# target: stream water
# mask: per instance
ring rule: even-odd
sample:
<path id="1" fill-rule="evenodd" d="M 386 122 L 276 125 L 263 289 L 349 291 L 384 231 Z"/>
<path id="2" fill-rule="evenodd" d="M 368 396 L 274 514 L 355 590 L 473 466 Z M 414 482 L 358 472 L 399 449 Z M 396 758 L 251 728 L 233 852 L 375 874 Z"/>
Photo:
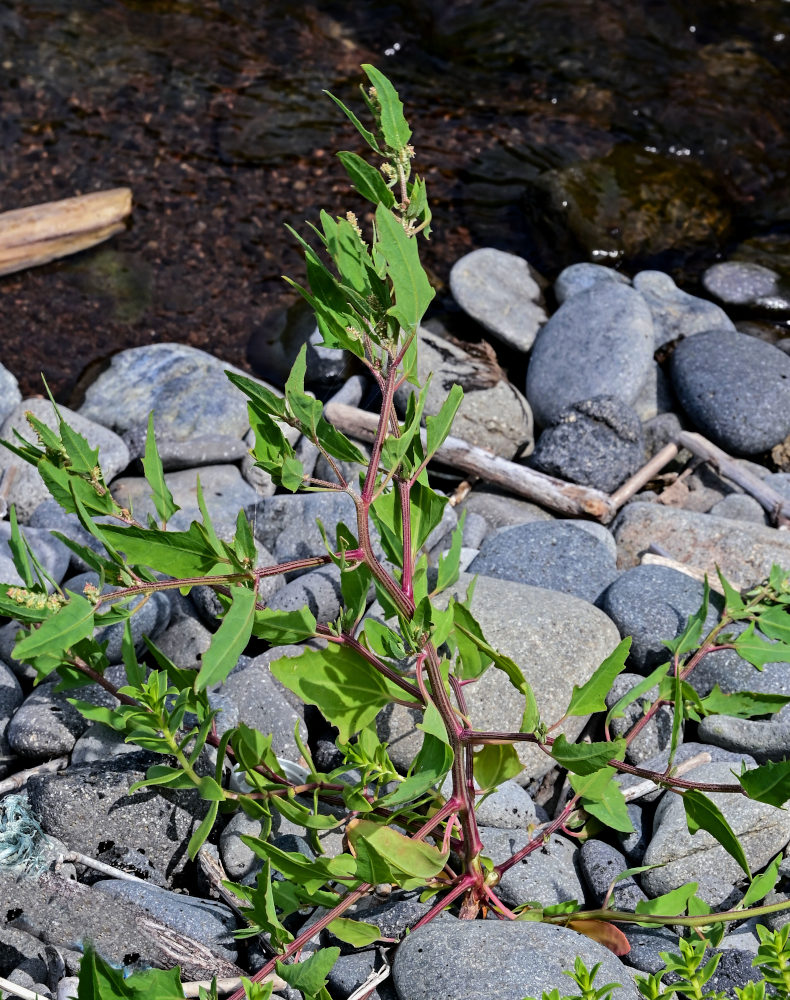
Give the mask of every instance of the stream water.
<path id="1" fill-rule="evenodd" d="M 631 272 L 646 265 L 667 268 L 691 291 L 703 266 L 732 252 L 784 268 L 790 260 L 790 73 L 790 2 L 779 0 L 428 0 L 289 3 L 254 0 L 0 0 L 0 210 L 127 184 L 135 206 L 129 230 L 77 257 L 0 279 L 0 360 L 19 377 L 24 393 L 39 392 L 43 371 L 60 400 L 78 402 L 81 385 L 115 350 L 166 339 L 187 342 L 274 379 L 287 364 L 290 346 L 284 313 L 293 300 L 279 276 L 300 273 L 300 257 L 282 225 L 316 218 L 320 206 L 338 214 L 359 206 L 331 152 L 358 145 L 322 88 L 353 102 L 363 61 L 387 71 L 399 89 L 415 133 L 418 169 L 426 176 L 435 216 L 434 236 L 424 258 L 442 299 L 450 266 L 464 252 L 488 244 L 524 255 L 549 278 L 574 260 L 596 259 Z"/>

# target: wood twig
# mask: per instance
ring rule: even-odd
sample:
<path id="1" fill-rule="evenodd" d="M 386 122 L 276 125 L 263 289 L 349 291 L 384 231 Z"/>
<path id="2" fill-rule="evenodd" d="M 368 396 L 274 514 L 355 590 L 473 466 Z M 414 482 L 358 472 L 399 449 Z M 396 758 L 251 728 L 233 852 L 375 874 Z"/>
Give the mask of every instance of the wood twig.
<path id="1" fill-rule="evenodd" d="M 18 997 L 22 1000 L 45 1000 L 40 994 L 32 991 L 0 977 L 0 990 L 12 996 Z"/>
<path id="2" fill-rule="evenodd" d="M 211 988 L 211 980 L 202 981 L 182 982 L 182 987 L 185 998 L 194 998 L 199 997 L 201 988 L 207 991 Z M 240 977 L 216 979 L 216 987 L 218 995 L 223 995 L 231 993 L 239 989 L 242 984 Z M 262 980 L 262 982 L 272 982 L 276 990 L 287 986 L 286 982 L 275 974 L 271 974 Z"/>
<path id="3" fill-rule="evenodd" d="M 66 755 L 46 761 L 29 769 L 21 771 L 0 781 L 0 797 L 11 792 L 17 791 L 25 785 L 30 778 L 38 774 L 56 772 L 67 767 L 69 759 Z"/>
<path id="4" fill-rule="evenodd" d="M 30 267 L 42 265 L 56 259 L 88 248 L 109 238 L 124 228 L 126 218 L 131 212 L 131 189 L 117 188 L 0 213 L 0 275 L 8 274 Z"/>

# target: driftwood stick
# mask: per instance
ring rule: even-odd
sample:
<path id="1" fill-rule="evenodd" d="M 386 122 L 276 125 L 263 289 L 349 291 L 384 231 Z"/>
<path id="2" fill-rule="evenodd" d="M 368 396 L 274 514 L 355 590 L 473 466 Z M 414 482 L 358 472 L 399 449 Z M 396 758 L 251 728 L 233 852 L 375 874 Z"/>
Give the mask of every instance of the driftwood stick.
<path id="1" fill-rule="evenodd" d="M 216 987 L 218 995 L 223 995 L 235 992 L 242 986 L 241 977 L 216 979 Z M 194 998 L 199 997 L 201 988 L 207 991 L 211 988 L 211 981 L 201 981 L 185 982 L 181 984 L 185 998 Z M 275 989 L 282 989 L 288 985 L 285 981 L 275 974 L 270 974 L 260 982 L 272 982 Z"/>
<path id="2" fill-rule="evenodd" d="M 714 465 L 723 476 L 736 484 L 758 501 L 769 514 L 774 525 L 779 528 L 790 528 L 790 502 L 756 476 L 741 466 L 726 453 L 698 433 L 682 431 L 677 436 L 677 443 L 702 459 Z"/>
<path id="3" fill-rule="evenodd" d="M 675 458 L 679 451 L 678 445 L 670 442 L 632 476 L 627 480 L 610 495 L 610 499 L 617 510 L 622 506 L 671 461 Z"/>
<path id="4" fill-rule="evenodd" d="M 29 778 L 42 773 L 47 773 L 64 769 L 69 764 L 69 758 L 65 756 L 52 759 L 26 770 L 17 773 L 7 778 L 0 781 L 0 796 L 16 791 L 24 786 L 27 782 Z"/>
<path id="5" fill-rule="evenodd" d="M 124 221 L 131 211 L 131 189 L 117 188 L 0 213 L 0 275 L 8 274 L 30 267 L 41 265 L 61 257 L 81 251 L 107 239 L 124 228 Z"/>
<path id="6" fill-rule="evenodd" d="M 614 517 L 616 510 L 608 495 L 598 490 L 562 481 L 502 458 L 458 438 L 448 437 L 436 453 L 436 460 L 507 489 L 514 494 L 525 497 L 554 511 L 570 516 L 587 516 L 606 523 Z M 378 415 L 342 404 L 328 403 L 325 408 L 325 418 L 344 432 L 362 440 L 374 440 L 378 420 Z M 425 444 L 426 434 L 422 430 L 421 435 Z"/>

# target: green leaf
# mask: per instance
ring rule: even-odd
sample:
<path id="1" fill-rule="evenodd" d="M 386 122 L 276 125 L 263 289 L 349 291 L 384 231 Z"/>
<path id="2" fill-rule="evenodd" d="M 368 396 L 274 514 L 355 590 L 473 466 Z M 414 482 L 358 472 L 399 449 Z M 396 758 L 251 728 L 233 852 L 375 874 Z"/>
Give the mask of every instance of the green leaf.
<path id="1" fill-rule="evenodd" d="M 708 714 L 719 714 L 748 719 L 757 716 L 774 714 L 790 701 L 790 696 L 743 691 L 732 693 L 723 693 L 717 683 L 713 689 L 701 702 L 704 711 Z"/>
<path id="2" fill-rule="evenodd" d="M 616 774 L 615 769 L 607 766 L 586 775 L 569 773 L 568 779 L 575 792 L 581 796 L 581 803 L 585 811 L 612 829 L 626 833 L 633 832 L 633 825 L 627 811 L 627 805 L 619 784 L 613 780 Z"/>
<path id="3" fill-rule="evenodd" d="M 124 552 L 129 564 L 146 566 L 174 577 L 186 577 L 210 575 L 218 563 L 218 555 L 206 536 L 205 530 L 196 522 L 192 522 L 188 531 L 165 531 L 130 526 L 102 525 L 97 528 L 101 537 L 106 539 L 120 551 Z"/>
<path id="4" fill-rule="evenodd" d="M 551 747 L 551 754 L 560 765 L 577 774 L 587 775 L 607 766 L 611 759 L 623 760 L 627 744 L 624 738 L 608 742 L 576 743 L 569 743 L 564 734 L 560 733 Z"/>
<path id="5" fill-rule="evenodd" d="M 415 880 L 421 883 L 439 874 L 447 862 L 449 852 L 442 852 L 426 842 L 413 840 L 390 827 L 367 820 L 357 820 L 350 823 L 347 829 L 348 839 L 357 857 L 357 875 L 365 881 L 375 883 L 384 882 L 410 887 Z"/>
<path id="6" fill-rule="evenodd" d="M 324 89 L 324 92 L 343 112 L 374 151 L 381 153 L 380 148 L 373 133 L 364 127 L 354 113 L 349 109 L 336 97 L 330 92 Z"/>
<path id="7" fill-rule="evenodd" d="M 405 658 L 407 654 L 403 644 L 403 639 L 398 632 L 374 618 L 367 618 L 364 624 L 363 633 L 366 644 L 370 650 L 379 656 L 388 657 L 396 660 Z"/>
<path id="8" fill-rule="evenodd" d="M 411 504 L 411 521 L 412 551 L 414 555 L 422 548 L 431 533 L 441 522 L 444 510 L 448 502 L 448 498 L 442 496 L 418 480 L 413 485 L 410 492 Z"/>
<path id="9" fill-rule="evenodd" d="M 287 964 L 277 961 L 276 966 L 276 971 L 292 988 L 307 995 L 317 995 L 326 985 L 327 977 L 340 954 L 340 950 L 337 946 L 318 950 L 306 959 L 297 963 Z"/>
<path id="10" fill-rule="evenodd" d="M 94 628 L 94 606 L 82 596 L 66 591 L 68 602 L 49 618 L 37 629 L 17 643 L 13 651 L 13 656 L 17 659 L 27 662 L 43 654 L 58 654 L 67 650 L 80 640 L 91 636 Z"/>
<path id="11" fill-rule="evenodd" d="M 165 480 L 163 467 L 156 444 L 154 430 L 154 416 L 152 411 L 149 415 L 145 449 L 145 454 L 142 461 L 145 477 L 151 488 L 152 494 L 152 500 L 162 522 L 165 523 L 181 508 L 174 502 L 172 494 Z"/>
<path id="12" fill-rule="evenodd" d="M 427 456 L 429 457 L 435 454 L 450 432 L 455 417 L 464 395 L 462 388 L 454 382 L 438 414 L 426 417 L 426 440 Z"/>
<path id="13" fill-rule="evenodd" d="M 387 186 L 381 174 L 377 169 L 355 153 L 342 151 L 337 154 L 358 193 L 375 204 L 382 203 L 388 208 L 392 208 L 395 202 L 394 194 Z"/>
<path id="14" fill-rule="evenodd" d="M 725 599 L 725 604 L 724 613 L 731 618 L 736 619 L 743 613 L 745 606 L 740 594 L 725 578 L 717 565 L 716 569 Z"/>
<path id="15" fill-rule="evenodd" d="M 582 687 L 574 686 L 570 702 L 565 714 L 569 716 L 584 716 L 606 709 L 606 695 L 610 692 L 615 679 L 624 669 L 626 660 L 629 654 L 632 641 L 631 637 L 625 637 L 615 649 L 602 663 Z"/>
<path id="16" fill-rule="evenodd" d="M 467 512 L 463 510 L 456 527 L 452 532 L 450 548 L 439 555 L 437 581 L 434 593 L 440 593 L 457 581 L 460 574 L 460 560 L 463 541 L 463 530 Z"/>
<path id="17" fill-rule="evenodd" d="M 362 68 L 376 91 L 376 100 L 380 108 L 380 115 L 379 122 L 384 139 L 388 147 L 394 151 L 398 151 L 407 145 L 412 134 L 403 113 L 403 106 L 394 87 L 387 77 L 375 67 L 369 64 L 362 64 Z"/>
<path id="18" fill-rule="evenodd" d="M 295 824 L 310 829 L 320 829 L 327 830 L 337 827 L 339 822 L 335 817 L 318 812 L 314 812 L 293 797 L 274 796 L 272 804 L 286 819 Z"/>
<path id="19" fill-rule="evenodd" d="M 211 804 L 205 816 L 190 838 L 188 845 L 188 857 L 194 861 L 201 847 L 202 847 L 212 830 L 218 813 L 219 801 L 215 799 Z"/>
<path id="20" fill-rule="evenodd" d="M 233 542 L 233 546 L 240 563 L 251 567 L 255 565 L 257 557 L 257 551 L 250 523 L 244 511 L 239 509 L 236 524 L 236 531 Z"/>
<path id="21" fill-rule="evenodd" d="M 748 771 L 743 764 L 742 773 L 736 776 L 749 798 L 781 808 L 790 798 L 790 760 L 784 760 L 779 762 L 770 761 L 754 769 Z"/>
<path id="22" fill-rule="evenodd" d="M 145 681 L 145 669 L 139 663 L 136 654 L 134 641 L 131 629 L 131 621 L 127 619 L 124 628 L 121 647 L 122 659 L 126 670 L 127 684 L 133 687 L 138 687 Z"/>
<path id="23" fill-rule="evenodd" d="M 764 872 L 754 877 L 739 905 L 745 908 L 759 903 L 770 892 L 774 889 L 779 877 L 779 868 L 783 860 L 781 851 L 768 866 Z"/>
<path id="24" fill-rule="evenodd" d="M 388 314 L 393 316 L 407 334 L 415 330 L 435 294 L 420 262 L 417 241 L 406 234 L 403 227 L 383 204 L 376 208 L 376 222 L 378 237 L 377 248 L 386 261 L 386 268 L 395 292 L 395 304 L 389 308 Z"/>
<path id="25" fill-rule="evenodd" d="M 663 644 L 674 654 L 680 657 L 693 650 L 699 645 L 703 627 L 708 615 L 709 597 L 710 592 L 708 582 L 706 577 L 704 585 L 703 603 L 696 613 L 690 617 L 686 626 L 681 635 L 672 640 L 665 640 Z"/>
<path id="26" fill-rule="evenodd" d="M 256 611 L 254 624 L 252 632 L 255 636 L 266 639 L 273 645 L 280 645 L 301 642 L 316 635 L 316 619 L 307 606 L 293 611 L 286 611 L 266 609 Z"/>
<path id="27" fill-rule="evenodd" d="M 27 548 L 25 541 L 19 529 L 15 505 L 11 504 L 9 515 L 11 534 L 8 544 L 15 568 L 24 582 L 25 587 L 30 588 L 34 587 L 34 579 Z"/>
<path id="28" fill-rule="evenodd" d="M 378 940 L 381 936 L 380 929 L 373 925 L 352 919 L 339 917 L 329 923 L 327 929 L 340 940 L 357 948 L 363 948 Z"/>
<path id="29" fill-rule="evenodd" d="M 392 692 L 383 676 L 357 654 L 343 646 L 331 644 L 324 650 L 307 649 L 298 657 L 285 657 L 273 662 L 270 669 L 277 679 L 307 703 L 316 705 L 328 721 L 340 729 L 339 740 L 347 743 L 352 735 L 367 725 L 390 700 Z"/>
<path id="30" fill-rule="evenodd" d="M 690 882 L 653 899 L 637 901 L 635 910 L 636 914 L 647 914 L 659 916 L 672 916 L 681 915 L 685 913 L 691 899 L 698 889 L 698 883 Z"/>
<path id="31" fill-rule="evenodd" d="M 427 731 L 422 746 L 411 766 L 409 775 L 398 786 L 395 790 L 379 801 L 379 805 L 390 808 L 414 801 L 430 789 L 439 785 L 452 766 L 454 753 L 444 740 Z"/>
<path id="32" fill-rule="evenodd" d="M 790 645 L 790 611 L 786 605 L 776 605 L 761 613 L 757 623 L 760 630 L 767 638 L 778 640 Z"/>
<path id="33" fill-rule="evenodd" d="M 200 691 L 224 681 L 230 672 L 234 668 L 250 639 L 255 618 L 256 595 L 253 588 L 241 586 L 230 587 L 232 604 L 224 616 L 217 632 L 213 635 L 208 649 L 204 652 L 200 669 L 195 681 L 195 690 Z"/>
<path id="34" fill-rule="evenodd" d="M 122 970 L 116 970 L 100 957 L 96 953 L 92 946 L 89 942 L 85 948 L 80 964 L 79 978 L 77 996 L 79 1000 L 124 1000 L 133 996 L 132 987 L 126 984 Z"/>
<path id="35" fill-rule="evenodd" d="M 734 640 L 733 644 L 737 653 L 743 658 L 759 669 L 763 668 L 766 663 L 783 662 L 790 662 L 790 646 L 785 645 L 781 642 L 768 642 L 755 632 L 755 625 L 753 621 L 744 632 Z"/>
<path id="36" fill-rule="evenodd" d="M 689 789 L 682 795 L 689 832 L 694 835 L 700 828 L 706 830 L 736 861 L 751 880 L 751 873 L 743 848 L 722 812 L 712 800 L 696 789 Z"/>
<path id="37" fill-rule="evenodd" d="M 474 775 L 481 789 L 490 789 L 511 778 L 524 769 L 512 744 L 487 744 L 479 751 L 474 754 Z"/>
<path id="38" fill-rule="evenodd" d="M 669 670 L 671 664 L 665 663 L 656 668 L 648 676 L 644 678 L 617 701 L 608 712 L 605 721 L 605 726 L 609 726 L 612 719 L 623 717 L 625 708 L 645 694 L 665 677 Z"/>

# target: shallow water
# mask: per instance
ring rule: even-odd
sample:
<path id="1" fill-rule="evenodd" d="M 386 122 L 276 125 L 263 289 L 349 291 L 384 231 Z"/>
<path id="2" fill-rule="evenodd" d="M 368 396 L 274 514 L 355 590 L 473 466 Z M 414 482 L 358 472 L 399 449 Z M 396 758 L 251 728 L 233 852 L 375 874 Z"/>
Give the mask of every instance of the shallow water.
<path id="1" fill-rule="evenodd" d="M 598 259 L 628 271 L 647 265 L 666 267 L 691 288 L 701 268 L 745 239 L 785 233 L 790 226 L 787 167 L 790 157 L 790 3 L 780 0 L 466 0 L 387 3 L 162 2 L 89 0 L 0 0 L 0 173 L 3 210 L 123 183 L 133 187 L 135 207 L 130 229 L 100 247 L 71 259 L 1 279 L 2 362 L 19 377 L 25 392 L 38 392 L 42 370 L 61 400 L 79 397 L 78 375 L 118 349 L 159 340 L 183 340 L 244 366 L 251 352 L 273 378 L 284 365 L 280 313 L 292 300 L 279 275 L 300 273 L 300 259 L 282 224 L 300 226 L 323 206 L 339 213 L 357 205 L 331 155 L 336 148 L 358 147 L 321 88 L 353 101 L 361 62 L 373 62 L 390 74 L 402 94 L 415 134 L 419 167 L 427 178 L 437 224 L 425 259 L 442 297 L 451 262 L 470 249 L 489 244 L 526 255 L 548 278 L 573 260 Z"/>

